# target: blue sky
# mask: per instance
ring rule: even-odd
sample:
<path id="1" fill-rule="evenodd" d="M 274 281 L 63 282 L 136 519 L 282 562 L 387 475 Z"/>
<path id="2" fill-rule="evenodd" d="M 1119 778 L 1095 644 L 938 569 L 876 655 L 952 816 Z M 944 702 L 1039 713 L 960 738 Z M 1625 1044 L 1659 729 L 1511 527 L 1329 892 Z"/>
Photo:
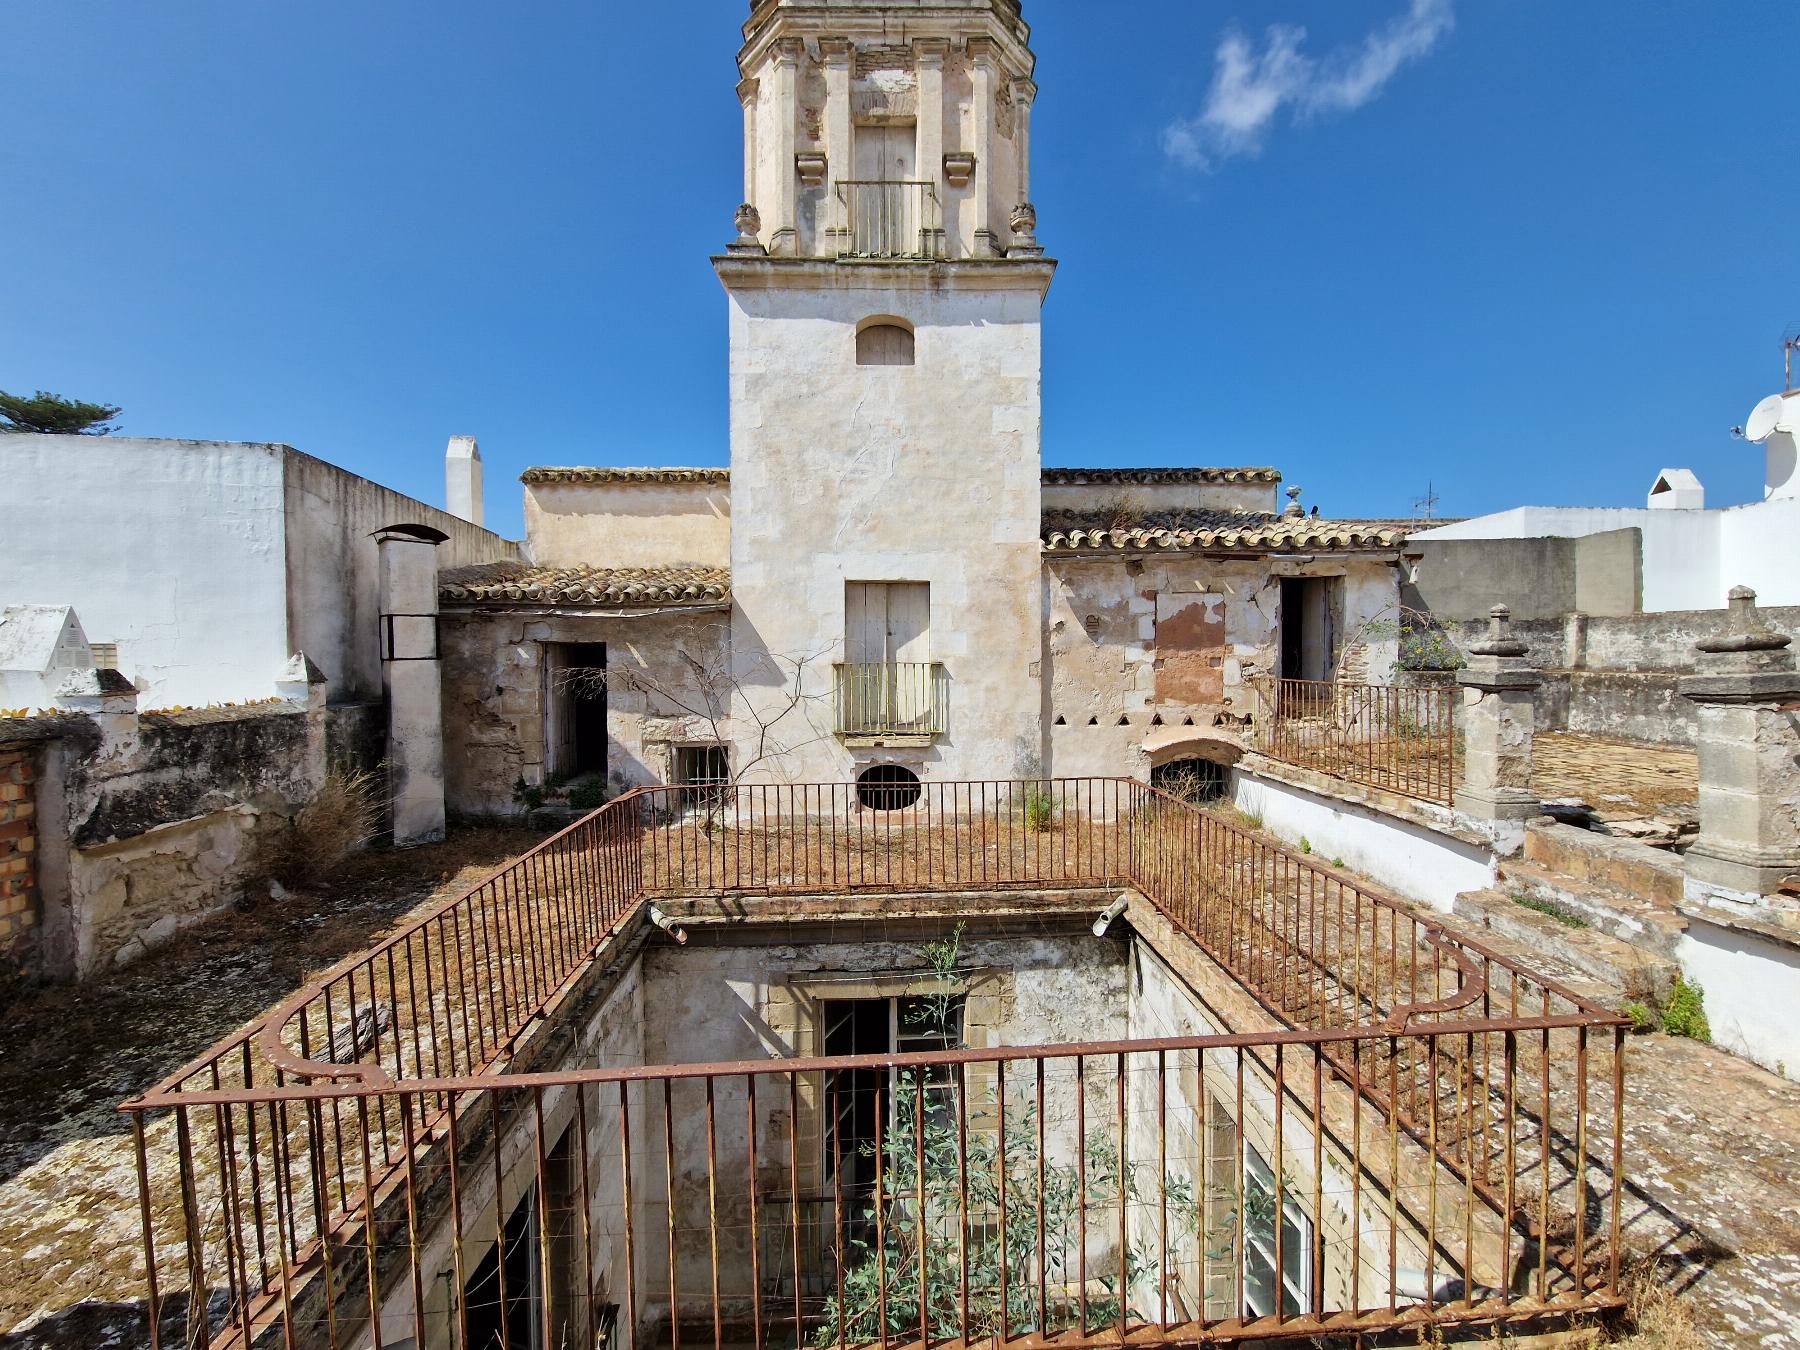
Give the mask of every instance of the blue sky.
<path id="1" fill-rule="evenodd" d="M 1046 311 L 1045 456 L 1048 464 L 1276 464 L 1327 514 L 1407 515 L 1431 482 L 1447 515 L 1532 503 L 1637 503 L 1664 464 L 1694 467 L 1717 505 L 1759 495 L 1760 452 L 1727 434 L 1778 381 L 1781 334 L 1800 321 L 1800 174 L 1794 173 L 1800 7 L 1786 0 L 1025 0 L 1040 60 L 1033 182 L 1042 239 L 1063 262 Z M 490 523 L 519 530 L 517 473 L 530 463 L 724 463 L 726 456 L 725 301 L 706 259 L 726 241 L 741 186 L 734 60 L 742 0 L 663 0 L 662 4 L 360 0 L 272 6 L 233 0 L 1 0 L 0 385 L 119 402 L 129 434 L 284 441 L 431 501 L 442 499 L 441 452 L 450 433 L 477 434 L 488 466 Z"/>

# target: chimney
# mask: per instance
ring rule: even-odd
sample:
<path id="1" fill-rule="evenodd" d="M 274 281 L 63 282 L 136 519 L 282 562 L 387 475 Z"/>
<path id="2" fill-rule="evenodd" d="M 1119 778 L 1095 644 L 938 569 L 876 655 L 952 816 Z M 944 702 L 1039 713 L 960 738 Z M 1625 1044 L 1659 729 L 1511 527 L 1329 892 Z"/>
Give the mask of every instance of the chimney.
<path id="1" fill-rule="evenodd" d="M 472 436 L 452 436 L 449 441 L 445 459 L 446 491 L 446 508 L 448 513 L 478 526 L 484 525 L 483 472 L 481 458 L 476 438 Z"/>

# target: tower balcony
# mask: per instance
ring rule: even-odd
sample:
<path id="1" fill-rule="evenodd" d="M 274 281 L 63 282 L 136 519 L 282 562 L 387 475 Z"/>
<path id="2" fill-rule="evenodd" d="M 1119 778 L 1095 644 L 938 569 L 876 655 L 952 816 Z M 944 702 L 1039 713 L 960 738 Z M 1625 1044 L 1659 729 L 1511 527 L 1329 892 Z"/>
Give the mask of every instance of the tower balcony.
<path id="1" fill-rule="evenodd" d="M 826 231 L 826 251 L 840 258 L 909 261 L 942 259 L 947 256 L 946 237 L 937 185 L 930 181 L 836 180 L 835 189 L 837 204 L 836 224 Z"/>
<path id="2" fill-rule="evenodd" d="M 834 726 L 837 734 L 855 737 L 888 735 L 927 737 L 947 734 L 948 678 L 940 663 L 902 662 L 874 663 L 839 663 L 834 666 Z"/>

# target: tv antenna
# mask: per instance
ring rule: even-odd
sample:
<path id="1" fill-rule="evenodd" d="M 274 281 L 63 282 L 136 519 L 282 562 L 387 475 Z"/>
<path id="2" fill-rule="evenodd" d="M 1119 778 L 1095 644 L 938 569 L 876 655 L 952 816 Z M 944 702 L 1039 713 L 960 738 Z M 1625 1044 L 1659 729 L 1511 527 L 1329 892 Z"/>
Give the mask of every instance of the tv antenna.
<path id="1" fill-rule="evenodd" d="M 1440 499 L 1434 490 L 1434 484 L 1428 479 L 1427 491 L 1424 496 L 1413 501 L 1412 506 L 1415 515 L 1427 520 L 1434 519 L 1435 508 L 1439 503 Z"/>
<path id="2" fill-rule="evenodd" d="M 1800 324 L 1790 327 L 1783 335 L 1784 392 L 1794 390 L 1793 367 L 1795 353 L 1800 350 Z"/>

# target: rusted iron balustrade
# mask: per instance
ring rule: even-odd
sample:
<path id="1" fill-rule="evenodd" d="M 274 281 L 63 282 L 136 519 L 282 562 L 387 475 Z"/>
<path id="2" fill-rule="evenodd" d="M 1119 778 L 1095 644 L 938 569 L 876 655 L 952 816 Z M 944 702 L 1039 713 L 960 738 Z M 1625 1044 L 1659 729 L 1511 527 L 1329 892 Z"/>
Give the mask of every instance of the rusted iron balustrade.
<path id="1" fill-rule="evenodd" d="M 948 680 L 943 664 L 928 662 L 884 662 L 880 663 L 839 663 L 834 665 L 834 730 L 844 735 L 894 735 L 933 736 L 948 733 Z"/>
<path id="2" fill-rule="evenodd" d="M 1456 779 L 1456 687 L 1418 687 L 1266 678 L 1256 682 L 1259 706 L 1253 733 L 1257 749 L 1277 760 L 1404 796 L 1451 805 Z"/>
<path id="3" fill-rule="evenodd" d="M 1228 1340 L 1494 1321 L 1618 1302 L 1623 1031 L 1621 1019 L 1311 862 L 1143 785 L 1118 779 L 928 785 L 906 811 L 856 811 L 850 786 L 659 790 L 630 793 L 342 967 L 131 1103 L 152 1312 L 178 1284 L 224 1296 L 189 1302 L 188 1344 L 528 1346 L 498 1310 L 532 1318 L 541 1345 L 628 1343 L 959 1345 L 994 1338 L 1076 1346 Z M 650 896 L 729 891 L 965 890 L 1111 884 L 1139 890 L 1293 1030 L 1052 1046 L 712 1065 L 507 1072 L 518 1039 L 566 994 L 609 933 Z M 481 1263 L 497 1248 L 530 1252 L 536 1302 L 522 1306 L 518 1269 Z M 877 1136 L 852 1141 L 833 1124 L 857 1093 Z"/>
<path id="4" fill-rule="evenodd" d="M 838 180 L 835 185 L 839 216 L 839 256 L 859 258 L 921 260 L 943 256 L 942 214 L 936 183 L 929 180 L 878 181 L 874 180 Z"/>

